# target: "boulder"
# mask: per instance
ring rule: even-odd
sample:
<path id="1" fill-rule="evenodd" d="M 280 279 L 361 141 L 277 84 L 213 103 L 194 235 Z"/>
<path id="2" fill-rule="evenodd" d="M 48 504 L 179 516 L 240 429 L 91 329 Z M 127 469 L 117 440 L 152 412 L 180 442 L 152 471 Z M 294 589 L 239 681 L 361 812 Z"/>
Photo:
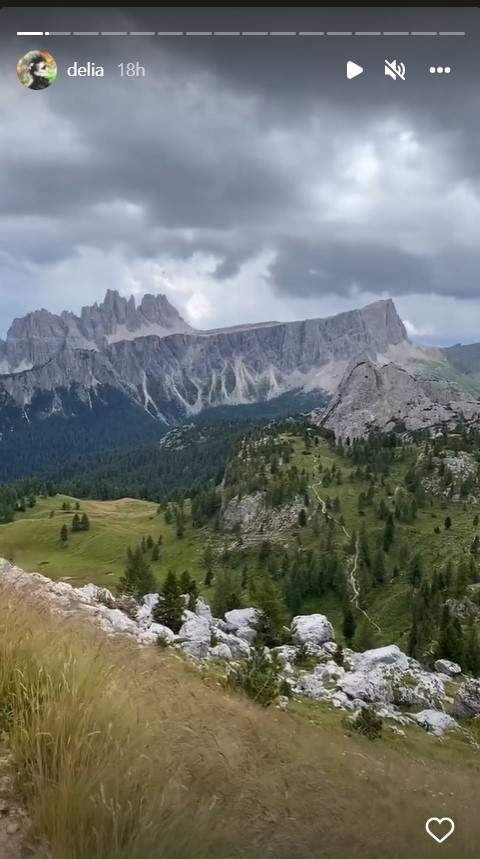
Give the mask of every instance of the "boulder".
<path id="1" fill-rule="evenodd" d="M 250 654 L 250 647 L 247 642 L 232 633 L 225 632 L 216 628 L 215 633 L 218 643 L 228 645 L 234 659 L 241 658 L 247 658 Z"/>
<path id="2" fill-rule="evenodd" d="M 417 714 L 413 718 L 430 733 L 434 734 L 436 736 L 442 736 L 445 732 L 453 729 L 457 727 L 456 721 L 449 715 L 441 711 L 433 709 L 426 709 Z"/>
<path id="3" fill-rule="evenodd" d="M 361 671 L 348 672 L 339 680 L 338 685 L 339 689 L 343 692 L 351 699 L 358 699 L 371 703 L 390 703 L 393 698 L 393 692 L 391 682 L 389 678 L 384 676 L 382 672 L 377 670 L 373 670 L 367 674 Z"/>
<path id="4" fill-rule="evenodd" d="M 228 625 L 230 631 L 236 632 L 240 627 L 254 627 L 257 625 L 260 618 L 260 613 L 257 608 L 249 607 L 250 608 L 232 610 L 225 613 L 225 620 Z"/>
<path id="5" fill-rule="evenodd" d="M 285 666 L 295 662 L 297 654 L 297 648 L 293 646 L 289 645 L 284 645 L 273 648 L 271 652 L 275 655 L 281 664 Z"/>
<path id="6" fill-rule="evenodd" d="M 325 616 L 321 614 L 313 614 L 311 615 L 297 616 L 293 618 L 291 626 L 293 640 L 296 645 L 307 645 L 322 646 L 326 641 L 335 641 L 335 636 L 333 628 L 331 624 Z"/>
<path id="7" fill-rule="evenodd" d="M 386 665 L 393 665 L 398 668 L 408 669 L 409 665 L 408 657 L 403 653 L 397 645 L 392 644 L 387 646 L 371 649 L 359 654 L 354 658 L 357 670 L 367 671 L 377 666 Z"/>
<path id="8" fill-rule="evenodd" d="M 159 593 L 151 593 L 145 594 L 142 598 L 142 604 L 147 607 L 151 610 L 158 603 L 159 597 Z"/>
<path id="9" fill-rule="evenodd" d="M 196 615 L 205 619 L 211 624 L 213 619 L 211 610 L 209 606 L 200 596 L 196 601 L 195 612 Z"/>
<path id="10" fill-rule="evenodd" d="M 100 617 L 100 626 L 106 633 L 113 634 L 124 633 L 134 635 L 138 634 L 139 627 L 136 622 L 127 617 L 128 616 L 118 609 L 113 609 L 103 608 Z"/>
<path id="11" fill-rule="evenodd" d="M 204 618 L 198 616 L 188 610 L 183 614 L 187 616 L 179 631 L 179 639 L 200 642 L 200 641 L 205 642 L 210 646 L 211 636 L 210 623 Z"/>
<path id="12" fill-rule="evenodd" d="M 341 691 L 335 691 L 331 696 L 331 702 L 335 708 L 338 708 L 350 710 L 354 708 L 355 705 L 353 701 L 351 701 L 345 693 Z M 364 701 L 359 702 L 361 706 L 366 706 Z"/>
<path id="13" fill-rule="evenodd" d="M 152 623 L 152 612 L 151 608 L 147 605 L 141 605 L 138 610 L 136 618 L 137 622 L 141 628 L 145 630 L 149 628 Z"/>
<path id="14" fill-rule="evenodd" d="M 232 652 L 229 646 L 225 643 L 221 643 L 209 649 L 209 655 L 211 658 L 218 659 L 226 661 L 231 661 L 233 657 Z"/>
<path id="15" fill-rule="evenodd" d="M 399 706 L 419 706 L 427 708 L 434 708 L 441 705 L 445 697 L 445 693 L 443 681 L 440 676 L 427 671 L 410 669 L 406 671 L 398 670 L 395 665 L 390 668 L 385 667 L 382 672 L 389 675 L 391 681 L 393 694 L 393 703 Z"/>
<path id="16" fill-rule="evenodd" d="M 462 672 L 461 666 L 458 665 L 458 664 L 445 659 L 439 659 L 435 661 L 434 667 L 436 671 L 443 674 L 454 677 L 460 675 Z"/>
<path id="17" fill-rule="evenodd" d="M 469 679 L 460 686 L 454 699 L 453 708 L 453 714 L 460 717 L 471 718 L 480 716 L 480 679 Z"/>
<path id="18" fill-rule="evenodd" d="M 181 641 L 178 646 L 185 654 L 193 658 L 200 660 L 206 659 L 209 654 L 209 643 L 199 639 L 190 639 Z"/>
<path id="19" fill-rule="evenodd" d="M 322 679 L 313 673 L 306 673 L 299 676 L 293 686 L 294 693 L 319 700 L 329 700 L 333 692 L 326 688 Z"/>
<path id="20" fill-rule="evenodd" d="M 172 644 L 176 637 L 173 631 L 168 627 L 164 625 L 157 623 L 151 623 L 148 630 L 149 634 L 155 636 L 155 639 L 160 638 L 164 640 L 168 644 Z"/>
<path id="21" fill-rule="evenodd" d="M 253 643 L 257 635 L 256 630 L 250 627 L 246 626 L 242 626 L 237 629 L 235 634 L 240 638 L 251 644 Z"/>
<path id="22" fill-rule="evenodd" d="M 332 659 L 327 662 L 321 663 L 315 666 L 312 673 L 326 682 L 337 679 L 344 676 L 345 672 L 344 668 L 338 665 Z"/>

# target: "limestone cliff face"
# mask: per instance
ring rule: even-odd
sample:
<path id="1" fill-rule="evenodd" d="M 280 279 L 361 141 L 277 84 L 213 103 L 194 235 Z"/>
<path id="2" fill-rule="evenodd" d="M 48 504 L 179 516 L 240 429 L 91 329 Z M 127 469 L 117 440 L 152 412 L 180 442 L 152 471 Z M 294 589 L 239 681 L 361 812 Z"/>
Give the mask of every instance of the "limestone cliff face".
<path id="1" fill-rule="evenodd" d="M 328 318 L 285 323 L 268 323 L 209 331 L 194 331 L 164 296 L 146 295 L 137 307 L 133 297 L 128 300 L 109 290 L 103 303 L 82 309 L 80 317 L 66 311 L 58 316 L 41 309 L 13 322 L 5 341 L 0 341 L 0 398 L 25 410 L 27 415 L 35 393 L 75 387 L 78 395 L 87 401 L 90 392 L 106 385 L 117 388 L 156 417 L 171 423 L 172 417 L 198 413 L 208 405 L 256 403 L 293 390 L 334 392 L 349 363 L 363 354 L 373 361 L 400 344 L 408 344 L 405 329 L 390 299 Z"/>

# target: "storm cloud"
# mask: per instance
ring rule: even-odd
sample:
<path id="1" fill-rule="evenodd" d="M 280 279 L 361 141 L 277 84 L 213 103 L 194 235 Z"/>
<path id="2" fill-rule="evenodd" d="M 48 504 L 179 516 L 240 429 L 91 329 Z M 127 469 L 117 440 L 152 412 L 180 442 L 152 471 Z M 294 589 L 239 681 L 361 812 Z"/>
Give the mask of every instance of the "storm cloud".
<path id="1" fill-rule="evenodd" d="M 472 69 L 475 47 L 473 34 L 462 39 L 389 42 L 389 53 L 403 51 L 408 80 L 394 83 L 383 75 L 386 42 L 367 38 L 350 46 L 338 39 L 200 37 L 136 39 L 106 39 L 51 39 L 48 44 L 60 67 L 57 82 L 47 91 L 35 94 L 21 88 L 12 73 L 1 75 L 0 186 L 0 309 L 3 333 L 12 317 L 43 305 L 52 310 L 73 309 L 101 298 L 108 287 L 127 293 L 165 292 L 192 324 L 204 328 L 239 322 L 327 315 L 387 294 L 395 298 L 413 336 L 428 342 L 476 339 L 480 233 L 480 95 Z M 73 61 L 102 63 L 107 75 L 102 79 L 68 78 L 64 72 Z M 4 31 L 1 61 L 12 70 L 24 43 Z M 135 57 L 146 67 L 146 79 L 120 79 L 117 64 Z M 145 20 L 126 12 L 118 17 L 118 29 L 145 29 Z M 344 69 L 347 57 L 363 63 L 366 74 L 347 82 Z M 453 68 L 448 79 L 428 75 L 428 66 L 443 61 Z M 347 10 L 339 10 L 345 23 L 335 29 L 350 29 Z M 11 31 L 22 26 L 10 11 Z"/>

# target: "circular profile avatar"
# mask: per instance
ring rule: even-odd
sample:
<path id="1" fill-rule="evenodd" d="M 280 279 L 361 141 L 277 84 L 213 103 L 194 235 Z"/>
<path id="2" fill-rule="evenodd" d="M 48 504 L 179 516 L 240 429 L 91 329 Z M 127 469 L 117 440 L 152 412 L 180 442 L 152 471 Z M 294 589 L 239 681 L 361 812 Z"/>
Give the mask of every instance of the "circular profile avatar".
<path id="1" fill-rule="evenodd" d="M 57 65 L 53 57 L 49 52 L 42 50 L 31 50 L 17 61 L 17 74 L 21 84 L 27 88 L 34 90 L 41 90 L 47 88 L 55 81 L 57 74 Z"/>

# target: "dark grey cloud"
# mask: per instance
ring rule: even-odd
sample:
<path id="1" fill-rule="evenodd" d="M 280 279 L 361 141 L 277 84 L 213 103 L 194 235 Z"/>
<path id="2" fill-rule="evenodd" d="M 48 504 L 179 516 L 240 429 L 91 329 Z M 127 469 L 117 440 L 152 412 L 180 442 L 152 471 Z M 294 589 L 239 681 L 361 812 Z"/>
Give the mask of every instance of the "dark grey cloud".
<path id="1" fill-rule="evenodd" d="M 204 312 L 206 322 L 236 321 L 228 313 L 264 318 L 273 315 L 298 316 L 331 308 L 351 297 L 434 295 L 469 301 L 477 290 L 480 255 L 480 97 L 475 74 L 479 29 L 467 39 L 390 41 L 380 40 L 198 38 L 61 40 L 48 42 L 61 70 L 56 84 L 43 94 L 22 91 L 12 73 L 21 43 L 3 29 L 1 95 L 0 166 L 0 312 L 4 318 L 42 304 L 58 310 L 60 303 L 77 306 L 100 296 L 106 287 L 161 288 L 161 272 L 175 293 L 174 274 L 180 281 L 178 301 L 185 312 Z M 316 19 L 308 19 L 306 10 L 278 12 L 275 25 L 268 26 L 270 10 L 234 10 L 231 14 L 169 9 L 158 24 L 158 12 L 118 12 L 115 19 L 104 10 L 74 13 L 44 11 L 38 28 L 150 29 L 182 29 L 213 28 L 322 29 L 370 29 L 473 29 L 474 13 L 436 10 L 438 25 L 426 10 L 384 10 L 381 22 L 372 9 L 356 21 L 353 10 L 317 11 Z M 68 79 L 63 72 L 73 60 L 102 62 L 107 72 L 104 80 Z M 120 80 L 116 63 L 134 56 L 147 68 L 146 80 Z M 407 81 L 395 83 L 383 76 L 385 52 L 407 62 Z M 355 81 L 346 81 L 343 68 L 348 57 L 363 63 L 367 74 Z M 439 81 L 426 73 L 429 64 L 451 64 L 454 74 Z M 18 27 L 36 27 L 31 10 L 7 18 Z M 229 290 L 227 303 L 218 302 L 221 288 Z"/>

